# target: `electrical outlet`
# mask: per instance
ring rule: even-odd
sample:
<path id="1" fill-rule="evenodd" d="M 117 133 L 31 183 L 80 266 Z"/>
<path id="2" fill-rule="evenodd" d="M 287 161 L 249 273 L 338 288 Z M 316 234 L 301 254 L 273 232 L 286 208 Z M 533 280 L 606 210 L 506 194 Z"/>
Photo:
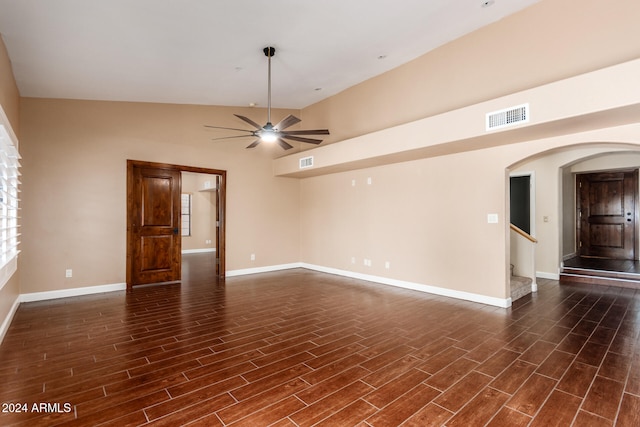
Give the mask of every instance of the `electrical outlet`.
<path id="1" fill-rule="evenodd" d="M 250 260 L 253 261 L 255 261 L 256 257 L 255 254 L 251 254 L 250 256 Z"/>
<path id="2" fill-rule="evenodd" d="M 385 269 L 390 269 L 390 263 L 391 262 L 387 261 L 385 263 Z"/>
<path id="3" fill-rule="evenodd" d="M 67 278 L 71 278 L 73 275 L 72 269 L 66 269 L 65 273 L 65 277 Z"/>

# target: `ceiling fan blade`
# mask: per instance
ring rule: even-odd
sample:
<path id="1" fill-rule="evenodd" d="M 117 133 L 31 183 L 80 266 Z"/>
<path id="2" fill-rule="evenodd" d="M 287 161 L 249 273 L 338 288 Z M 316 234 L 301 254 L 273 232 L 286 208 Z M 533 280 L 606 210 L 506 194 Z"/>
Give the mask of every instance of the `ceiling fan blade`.
<path id="1" fill-rule="evenodd" d="M 249 135 L 230 136 L 224 137 L 212 138 L 212 141 L 230 139 L 241 138 L 245 138 L 255 136 L 251 134 L 247 134 Z"/>
<path id="2" fill-rule="evenodd" d="M 251 130 L 235 128 L 224 127 L 208 125 L 204 125 L 204 127 L 218 129 L 228 130 L 232 130 L 246 132 L 252 133 L 253 131 Z"/>
<path id="3" fill-rule="evenodd" d="M 261 141 L 262 140 L 258 139 L 256 140 L 248 146 L 245 148 L 253 148 L 257 146 Z"/>
<path id="4" fill-rule="evenodd" d="M 318 129 L 316 130 L 300 130 L 286 131 L 282 132 L 282 134 L 289 135 L 330 135 L 329 130 L 325 129 Z"/>
<path id="5" fill-rule="evenodd" d="M 235 116 L 246 122 L 251 125 L 257 129 L 262 129 L 262 126 L 258 124 L 252 120 L 246 117 L 240 115 L 234 114 L 234 116 Z"/>
<path id="6" fill-rule="evenodd" d="M 285 129 L 301 121 L 300 119 L 292 115 L 288 115 L 276 125 L 274 127 L 280 131 Z"/>
<path id="7" fill-rule="evenodd" d="M 316 144 L 316 145 L 321 143 L 323 141 L 318 139 L 305 138 L 296 136 L 288 135 L 281 135 L 281 138 L 284 138 L 289 139 L 295 141 L 306 143 Z"/>
<path id="8" fill-rule="evenodd" d="M 287 150 L 292 148 L 294 147 L 283 140 L 284 139 L 279 138 L 275 141 L 284 149 Z"/>

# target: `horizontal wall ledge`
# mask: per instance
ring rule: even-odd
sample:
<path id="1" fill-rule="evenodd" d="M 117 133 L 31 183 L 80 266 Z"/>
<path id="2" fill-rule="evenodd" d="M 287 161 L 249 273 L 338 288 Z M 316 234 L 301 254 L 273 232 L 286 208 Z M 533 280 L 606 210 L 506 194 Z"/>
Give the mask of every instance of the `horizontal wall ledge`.
<path id="1" fill-rule="evenodd" d="M 353 138 L 275 159 L 273 164 L 275 176 L 303 178 L 451 154 L 538 139 L 640 122 L 640 59 L 638 59 L 477 104 Z M 487 132 L 485 125 L 486 114 L 523 104 L 529 104 L 529 118 L 527 122 Z M 300 169 L 300 159 L 313 156 L 313 166 Z"/>

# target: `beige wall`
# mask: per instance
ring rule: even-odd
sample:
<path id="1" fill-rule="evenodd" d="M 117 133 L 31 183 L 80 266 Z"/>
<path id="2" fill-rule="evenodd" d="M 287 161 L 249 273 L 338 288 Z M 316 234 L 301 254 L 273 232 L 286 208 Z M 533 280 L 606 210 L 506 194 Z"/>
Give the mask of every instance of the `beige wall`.
<path id="1" fill-rule="evenodd" d="M 19 114 L 19 104 L 20 102 L 18 90 L 14 79 L 10 61 L 4 43 L 0 36 L 0 104 L 4 112 L 8 119 L 15 134 L 19 136 L 19 128 L 18 124 Z M 0 327 L 4 322 L 9 320 L 8 316 L 17 300 L 20 292 L 19 285 L 19 271 L 14 274 L 0 291 Z M 20 268 L 24 263 L 20 256 L 19 261 Z"/>
<path id="2" fill-rule="evenodd" d="M 302 259 L 307 263 L 370 275 L 393 278 L 398 280 L 502 298 L 504 294 L 505 260 L 505 241 L 501 237 L 504 218 L 503 198 L 505 185 L 504 170 L 496 170 L 488 160 L 494 155 L 491 149 L 481 152 L 459 154 L 306 179 L 301 181 L 301 241 Z M 500 220 L 499 224 L 487 224 L 487 213 L 498 213 Z M 489 191 L 478 191 L 479 182 Z M 364 266 L 364 259 L 371 259 L 371 266 Z M 384 267 L 388 261 L 390 268 Z"/>
<path id="3" fill-rule="evenodd" d="M 227 269 L 231 270 L 298 262 L 298 180 L 273 177 L 271 159 L 281 153 L 279 147 L 262 145 L 249 151 L 244 148 L 250 141 L 210 141 L 220 132 L 204 129 L 203 124 L 238 126 L 232 113 L 244 114 L 262 122 L 264 111 L 247 109 L 177 105 L 36 99 L 24 98 L 22 102 L 21 118 L 23 169 L 22 203 L 23 215 L 23 265 L 36 267 L 21 270 L 21 293 L 29 293 L 125 282 L 126 240 L 126 160 L 130 159 L 227 170 Z M 73 278 L 65 279 L 65 269 L 73 269 Z M 296 111 L 274 111 L 278 117 Z M 256 261 L 250 261 L 251 253 L 256 253 Z"/>
<path id="4" fill-rule="evenodd" d="M 613 153 L 599 154 L 590 156 L 568 165 L 572 173 L 585 173 L 619 169 L 636 169 L 640 167 L 640 153 L 634 152 L 624 152 L 620 153 L 614 152 Z"/>

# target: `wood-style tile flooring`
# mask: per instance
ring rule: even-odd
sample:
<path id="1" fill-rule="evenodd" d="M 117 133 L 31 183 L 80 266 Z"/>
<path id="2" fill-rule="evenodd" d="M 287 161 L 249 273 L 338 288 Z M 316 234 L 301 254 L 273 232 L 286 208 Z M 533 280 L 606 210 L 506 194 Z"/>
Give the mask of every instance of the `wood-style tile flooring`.
<path id="1" fill-rule="evenodd" d="M 593 270 L 600 270 L 614 272 L 618 272 L 636 274 L 640 274 L 640 261 L 634 260 L 623 260 L 603 258 L 597 258 L 581 257 L 577 256 L 564 261 L 564 266 L 569 267 Z"/>
<path id="2" fill-rule="evenodd" d="M 632 289 L 565 284 L 540 279 L 538 293 L 522 298 L 509 310 L 300 269 L 230 278 L 221 284 L 210 278 L 211 263 L 201 255 L 185 257 L 183 284 L 137 287 L 131 293 L 117 292 L 21 305 L 0 348 L 0 425 L 38 426 L 126 426 L 433 426 L 640 426 L 640 292 Z"/>

